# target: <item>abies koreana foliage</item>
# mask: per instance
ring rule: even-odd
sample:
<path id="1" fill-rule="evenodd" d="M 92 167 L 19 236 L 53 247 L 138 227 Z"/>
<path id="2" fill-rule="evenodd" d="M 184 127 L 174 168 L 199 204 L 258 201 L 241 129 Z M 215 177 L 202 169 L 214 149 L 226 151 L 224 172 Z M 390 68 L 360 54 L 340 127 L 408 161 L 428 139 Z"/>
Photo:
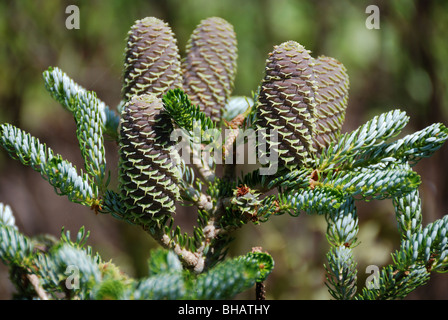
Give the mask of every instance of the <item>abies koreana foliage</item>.
<path id="1" fill-rule="evenodd" d="M 298 42 L 288 41 L 274 47 L 268 55 L 263 78 L 251 97 L 233 97 L 232 93 L 236 72 L 237 44 L 233 26 L 222 18 L 214 17 L 201 21 L 187 42 L 185 58 L 180 57 L 175 36 L 168 24 L 154 17 L 137 20 L 129 31 L 124 61 L 122 101 L 116 108 L 109 107 L 92 92 L 80 86 L 57 67 L 51 67 L 43 73 L 45 88 L 74 118 L 79 146 L 85 167 L 78 168 L 37 138 L 11 124 L 0 124 L 0 144 L 8 154 L 41 174 L 58 194 L 101 213 L 140 227 L 158 242 L 161 248 L 152 252 L 146 278 L 134 279 L 126 275 L 113 263 L 105 261 L 86 244 L 89 233 L 82 228 L 73 240 L 64 229 L 59 240 L 49 237 L 30 238 L 19 231 L 11 208 L 5 204 L 0 205 L 0 258 L 9 267 L 11 279 L 17 288 L 16 297 L 30 299 L 216 299 L 230 298 L 265 280 L 274 268 L 273 257 L 259 248 L 239 257 L 226 257 L 233 231 L 248 223 L 266 223 L 274 216 L 288 214 L 294 218 L 302 213 L 322 215 L 327 224 L 326 236 L 330 247 L 326 257 L 326 285 L 334 299 L 388 299 L 401 298 L 428 281 L 432 272 L 444 272 L 448 270 L 447 217 L 423 226 L 419 192 L 420 178 L 412 166 L 439 149 L 448 137 L 448 129 L 439 122 L 414 133 L 397 138 L 409 119 L 404 111 L 394 110 L 376 116 L 352 132 L 341 133 L 348 103 L 349 79 L 344 65 L 334 58 L 323 56 L 315 57 Z M 402 245 L 392 254 L 393 264 L 383 267 L 376 280 L 358 291 L 356 262 L 353 255 L 359 229 L 356 202 L 392 198 Z M 255 134 L 254 152 L 259 160 L 259 168 L 245 175 L 236 175 L 234 149 L 248 140 L 247 131 Z M 112 187 L 106 165 L 104 139 L 113 139 L 119 145 L 118 185 Z M 197 222 L 190 235 L 175 224 L 176 212 L 181 204 L 197 210 Z M 67 269 L 74 266 L 78 272 L 75 283 L 68 282 Z M 214 151 L 204 157 L 203 150 Z M 183 138 L 181 149 L 178 138 Z"/>

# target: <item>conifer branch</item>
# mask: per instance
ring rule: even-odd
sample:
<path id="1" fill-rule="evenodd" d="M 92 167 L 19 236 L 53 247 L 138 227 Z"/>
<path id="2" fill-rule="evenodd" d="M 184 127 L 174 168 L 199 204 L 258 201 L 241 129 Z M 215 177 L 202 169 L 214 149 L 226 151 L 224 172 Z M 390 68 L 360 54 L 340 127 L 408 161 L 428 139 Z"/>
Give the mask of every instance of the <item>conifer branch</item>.
<path id="1" fill-rule="evenodd" d="M 273 258 L 268 253 L 255 250 L 243 256 L 226 258 L 233 232 L 249 223 L 266 223 L 274 216 L 288 214 L 294 218 L 303 213 L 321 215 L 327 223 L 326 237 L 330 247 L 326 256 L 326 286 L 334 299 L 400 299 L 428 281 L 432 272 L 448 272 L 448 215 L 422 227 L 423 216 L 419 188 L 422 179 L 412 167 L 419 161 L 434 154 L 448 139 L 448 129 L 443 123 L 436 123 L 395 140 L 409 121 L 409 117 L 404 111 L 394 110 L 376 116 L 351 132 L 341 133 L 348 102 L 349 80 L 347 70 L 342 63 L 331 57 L 313 57 L 311 52 L 295 41 L 287 41 L 274 47 L 267 57 L 264 76 L 252 99 L 231 96 L 235 77 L 237 50 L 233 27 L 225 20 L 215 17 L 203 20 L 193 32 L 188 44 L 185 59 L 181 60 L 174 35 L 168 24 L 153 16 L 136 21 L 129 31 L 125 55 L 122 100 L 116 111 L 111 109 L 92 92 L 80 86 L 58 68 L 51 67 L 43 73 L 45 87 L 52 97 L 73 115 L 85 173 L 30 134 L 10 124 L 0 124 L 0 144 L 10 156 L 36 171 L 53 186 L 55 193 L 117 219 L 140 227 L 162 247 L 151 254 L 148 277 L 133 279 L 86 245 L 89 234 L 82 226 L 73 240 L 64 228 L 59 239 L 46 236 L 38 238 L 27 237 L 18 230 L 11 207 L 0 203 L 0 260 L 7 265 L 21 299 L 228 299 L 255 285 L 258 291 L 257 298 L 265 298 L 263 284 L 274 267 Z M 393 263 L 383 267 L 374 282 L 357 292 L 357 265 L 354 254 L 359 228 L 357 201 L 392 199 L 402 245 L 392 254 Z M 246 143 L 246 130 L 255 133 L 259 169 L 238 176 L 235 161 L 228 161 L 234 148 Z M 109 188 L 109 176 L 106 172 L 105 135 L 117 141 L 119 148 L 118 189 Z M 197 211 L 197 222 L 189 236 L 177 222 L 178 205 L 190 206 Z M 77 273 L 75 283 L 67 272 L 72 266 Z M 275 169 L 271 176 L 261 169 Z"/>
<path id="2" fill-rule="evenodd" d="M 51 67 L 43 73 L 44 83 L 47 90 L 53 98 L 57 101 L 67 110 L 73 113 L 76 111 L 80 96 L 88 97 L 92 104 L 96 105 L 101 116 L 103 128 L 105 133 L 115 140 L 118 138 L 118 133 L 119 115 L 107 106 L 103 101 L 99 100 L 93 92 L 90 92 L 75 82 L 60 69 L 57 67 Z"/>
<path id="3" fill-rule="evenodd" d="M 98 197 L 98 186 L 95 185 L 86 174 L 82 173 L 78 174 L 76 168 L 69 162 L 63 159 L 60 155 L 56 154 L 38 139 L 23 131 L 9 124 L 2 124 L 0 127 L 0 144 L 9 154 L 12 158 L 16 159 L 40 173 L 42 177 L 50 183 L 54 188 L 57 194 L 68 196 L 70 201 L 90 206 L 93 204 Z"/>

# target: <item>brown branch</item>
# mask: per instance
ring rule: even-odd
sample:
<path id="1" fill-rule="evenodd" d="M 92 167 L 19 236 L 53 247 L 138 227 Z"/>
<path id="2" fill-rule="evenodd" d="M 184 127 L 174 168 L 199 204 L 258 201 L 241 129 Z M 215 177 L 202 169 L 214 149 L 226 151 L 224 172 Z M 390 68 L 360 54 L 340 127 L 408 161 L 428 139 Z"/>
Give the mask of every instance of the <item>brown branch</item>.
<path id="1" fill-rule="evenodd" d="M 256 300 L 265 300 L 266 298 L 266 293 L 265 286 L 264 282 L 256 282 Z"/>
<path id="2" fill-rule="evenodd" d="M 27 274 L 27 278 L 33 287 L 38 297 L 42 300 L 49 300 L 49 299 L 44 289 L 40 286 L 40 282 L 38 277 L 34 274 Z"/>

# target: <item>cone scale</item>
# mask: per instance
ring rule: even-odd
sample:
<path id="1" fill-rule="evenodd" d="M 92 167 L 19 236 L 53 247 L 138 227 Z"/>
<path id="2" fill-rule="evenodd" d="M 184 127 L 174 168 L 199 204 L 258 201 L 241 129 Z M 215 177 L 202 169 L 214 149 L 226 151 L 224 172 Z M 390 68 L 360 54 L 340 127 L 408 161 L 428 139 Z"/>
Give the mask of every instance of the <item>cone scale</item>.
<path id="1" fill-rule="evenodd" d="M 346 69 L 343 64 L 333 58 L 329 57 L 321 56 L 316 61 L 314 69 L 318 83 L 318 89 L 315 95 L 318 106 L 316 109 L 316 132 L 314 136 L 314 146 L 319 151 L 329 146 L 331 142 L 336 140 L 341 131 L 345 116 L 346 108 L 348 101 L 349 80 Z"/>
<path id="2" fill-rule="evenodd" d="M 147 17 L 136 21 L 129 32 L 125 57 L 123 92 L 124 99 L 127 101 L 133 96 L 148 93 L 153 93 L 160 98 L 170 89 L 182 88 L 182 78 L 180 66 L 180 58 L 175 37 L 171 29 L 168 24 L 157 18 L 153 17 Z"/>
<path id="3" fill-rule="evenodd" d="M 236 72 L 237 44 L 236 37 L 232 25 L 222 18 L 212 17 L 202 21 L 194 31 L 190 38 L 186 48 L 186 56 L 182 63 L 183 77 L 183 87 L 185 91 L 194 105 L 198 105 L 202 111 L 214 121 L 220 121 L 225 105 L 231 94 L 233 87 Z"/>
<path id="4" fill-rule="evenodd" d="M 313 71 L 314 60 L 303 46 L 293 41 L 289 41 L 274 47 L 274 51 L 270 53 L 266 66 L 265 74 L 258 99 L 257 114 L 257 128 L 278 131 L 278 144 L 268 141 L 269 147 L 277 150 L 279 157 L 279 162 L 287 167 L 303 162 L 311 153 L 315 152 L 312 137 L 314 130 L 314 125 L 316 103 L 314 94 L 317 84 Z"/>
<path id="5" fill-rule="evenodd" d="M 165 218 L 175 213 L 175 202 L 179 197 L 179 191 L 178 187 L 180 174 L 171 158 L 172 150 L 169 144 L 169 135 L 172 129 L 170 121 L 161 112 L 163 108 L 162 101 L 153 94 L 148 95 L 134 96 L 123 108 L 120 128 L 119 155 L 119 189 L 124 199 L 128 217 L 132 221 L 136 221 L 145 224 Z"/>
<path id="6" fill-rule="evenodd" d="M 278 141 L 272 141 L 267 137 L 268 150 L 274 150 L 278 153 L 279 164 L 291 169 L 299 166 L 317 155 L 333 141 L 337 139 L 343 124 L 348 97 L 348 90 L 349 82 L 345 67 L 335 59 L 326 57 L 313 58 L 308 50 L 295 41 L 288 41 L 275 47 L 267 59 L 264 78 L 262 82 L 257 105 L 257 118 L 256 125 L 258 130 L 264 129 L 268 135 L 274 130 L 278 132 Z"/>

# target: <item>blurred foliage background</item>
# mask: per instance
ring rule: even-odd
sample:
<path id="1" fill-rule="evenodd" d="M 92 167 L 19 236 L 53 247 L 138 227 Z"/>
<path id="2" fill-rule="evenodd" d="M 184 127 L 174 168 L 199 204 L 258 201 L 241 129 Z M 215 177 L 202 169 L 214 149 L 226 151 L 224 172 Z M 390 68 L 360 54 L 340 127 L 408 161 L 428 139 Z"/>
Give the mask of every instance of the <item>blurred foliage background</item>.
<path id="1" fill-rule="evenodd" d="M 325 55 L 337 58 L 347 67 L 351 82 L 350 96 L 344 131 L 350 131 L 378 113 L 397 108 L 404 110 L 412 117 L 405 133 L 421 129 L 435 122 L 447 123 L 448 113 L 448 2 L 432 0 L 343 1 L 321 0 L 133 0 L 82 0 L 76 1 L 19 0 L 0 2 L 0 122 L 9 122 L 31 133 L 78 166 L 82 167 L 72 116 L 63 110 L 47 93 L 43 85 L 42 72 L 50 66 L 58 66 L 77 82 L 86 88 L 97 92 L 98 96 L 111 106 L 117 105 L 120 99 L 122 69 L 127 32 L 135 20 L 154 15 L 168 22 L 177 36 L 181 55 L 191 33 L 200 20 L 212 16 L 220 16 L 233 24 L 237 35 L 239 49 L 238 68 L 234 94 L 251 96 L 263 77 L 265 61 L 273 46 L 288 40 L 299 41 L 316 56 Z M 3 150 L 0 154 L 0 201 L 12 206 L 20 230 L 29 236 L 46 233 L 59 237 L 62 226 L 75 234 L 83 224 L 91 233 L 89 244 L 107 259 L 111 259 L 130 275 L 140 277 L 146 275 L 146 261 L 156 244 L 139 229 L 119 222 L 108 216 L 95 215 L 92 210 L 70 203 L 67 199 L 55 195 L 51 186 L 41 179 L 39 174 L 10 159 Z M 267 283 L 267 299 L 330 299 L 324 284 L 324 261 L 327 250 L 325 218 L 303 215 L 295 219 L 288 216 L 277 217 L 260 226 L 247 225 L 236 233 L 229 255 L 243 254 L 260 245 L 274 256 L 275 268 Z M 367 265 L 381 266 L 390 263 L 390 253 L 400 245 L 391 200 L 358 203 L 361 245 L 356 249 L 360 287 L 364 287 Z M 445 167 L 448 160 L 448 145 L 444 147 L 431 158 L 422 160 L 416 169 L 423 179 L 422 189 L 424 225 L 448 213 L 448 172 Z M 448 275 L 433 275 L 430 283 L 411 294 L 408 299 L 448 299 Z M 80 8 L 80 28 L 70 30 L 65 27 L 66 7 L 73 4 Z M 369 30 L 365 24 L 367 17 L 366 6 L 376 4 L 380 10 L 380 29 Z M 10 299 L 14 288 L 9 281 L 6 267 L 0 265 L 0 299 Z M 116 176 L 116 144 L 107 143 L 108 164 Z M 196 218 L 187 209 L 176 215 L 187 224 Z M 241 294 L 238 298 L 254 299 L 254 291 Z"/>

